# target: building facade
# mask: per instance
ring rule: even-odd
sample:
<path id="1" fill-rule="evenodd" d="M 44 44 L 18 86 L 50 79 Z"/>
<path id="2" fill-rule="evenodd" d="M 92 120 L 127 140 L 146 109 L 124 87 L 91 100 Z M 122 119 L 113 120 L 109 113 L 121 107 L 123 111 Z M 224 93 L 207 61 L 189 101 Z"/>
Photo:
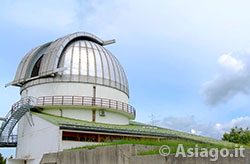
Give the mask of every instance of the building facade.
<path id="1" fill-rule="evenodd" d="M 9 84 L 20 87 L 21 98 L 30 98 L 34 103 L 32 108 L 20 118 L 18 125 L 18 138 L 16 152 L 16 159 L 9 160 L 9 163 L 22 162 L 33 164 L 39 163 L 40 159 L 44 153 L 61 151 L 65 149 L 102 142 L 110 140 L 110 134 L 102 134 L 102 136 L 96 132 L 81 133 L 73 131 L 69 129 L 63 131 L 61 125 L 57 125 L 47 121 L 40 117 L 41 113 L 47 117 L 51 116 L 55 117 L 101 124 L 124 125 L 129 125 L 129 121 L 135 119 L 135 109 L 129 103 L 129 92 L 128 81 L 124 71 L 121 65 L 115 56 L 110 53 L 104 46 L 115 41 L 104 41 L 100 39 L 92 34 L 83 32 L 77 32 L 60 38 L 54 41 L 44 44 L 33 49 L 23 58 L 18 67 L 14 81 Z"/>
<path id="2" fill-rule="evenodd" d="M 135 108 L 129 104 L 129 89 L 127 77 L 121 65 L 115 56 L 104 47 L 114 42 L 114 40 L 104 41 L 100 39 L 92 34 L 83 32 L 77 32 L 57 39 L 57 40 L 44 44 L 33 49 L 24 56 L 18 67 L 15 78 L 12 83 L 6 84 L 20 87 L 21 100 L 12 105 L 10 112 L 2 120 L 2 125 L 0 129 L 0 147 L 16 147 L 16 157 L 7 161 L 8 164 L 39 164 L 43 154 L 61 151 L 78 147 L 115 142 L 122 140 L 139 140 L 144 139 L 157 140 L 169 138 L 184 138 L 190 140 L 195 140 L 208 143 L 219 143 L 216 140 L 141 123 L 135 122 L 136 112 Z M 17 124 L 17 137 L 11 133 Z"/>

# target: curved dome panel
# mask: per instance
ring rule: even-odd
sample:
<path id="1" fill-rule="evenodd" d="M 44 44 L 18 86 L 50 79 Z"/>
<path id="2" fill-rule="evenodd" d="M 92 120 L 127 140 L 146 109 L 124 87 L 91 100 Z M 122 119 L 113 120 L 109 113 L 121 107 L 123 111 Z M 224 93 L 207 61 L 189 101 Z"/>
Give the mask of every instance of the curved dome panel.
<path id="1" fill-rule="evenodd" d="M 102 46 L 110 42 L 105 42 L 93 35 L 89 33 L 80 32 L 78 33 L 74 33 L 58 39 L 53 42 L 47 43 L 36 48 L 30 51 L 23 59 L 19 65 L 15 78 L 15 80 L 10 84 L 18 86 L 25 87 L 38 84 L 52 82 L 71 82 L 90 83 L 102 85 L 112 87 L 120 90 L 124 92 L 129 96 L 128 82 L 124 71 L 121 65 L 116 58 L 107 50 Z M 40 60 L 40 69 L 35 71 L 39 74 L 35 77 L 31 76 L 31 72 L 35 69 L 33 68 L 38 59 Z M 58 70 L 61 70 L 60 77 L 58 74 Z"/>
<path id="2" fill-rule="evenodd" d="M 108 50 L 96 43 L 89 41 L 84 40 L 80 39 L 82 40 L 77 40 L 70 43 L 65 49 L 62 54 L 60 58 L 59 64 L 58 68 L 68 68 L 62 74 L 71 78 L 71 80 L 74 79 L 81 81 L 106 85 L 121 89 L 125 91 L 126 89 L 127 84 L 128 86 L 126 77 L 122 67 L 118 61 Z"/>

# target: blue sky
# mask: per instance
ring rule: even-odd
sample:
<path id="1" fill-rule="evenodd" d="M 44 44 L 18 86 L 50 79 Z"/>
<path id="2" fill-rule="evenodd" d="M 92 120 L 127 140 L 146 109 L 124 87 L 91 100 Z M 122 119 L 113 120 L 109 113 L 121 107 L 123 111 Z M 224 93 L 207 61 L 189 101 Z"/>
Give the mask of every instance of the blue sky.
<path id="1" fill-rule="evenodd" d="M 4 88 L 5 84 L 13 80 L 18 65 L 23 56 L 32 48 L 36 46 L 73 32 L 80 31 L 90 32 L 105 40 L 116 39 L 116 43 L 107 47 L 119 60 L 126 72 L 130 86 L 130 101 L 137 109 L 137 121 L 151 123 L 152 113 L 154 117 L 154 124 L 165 127 L 215 138 L 220 138 L 223 133 L 235 125 L 246 127 L 250 125 L 250 103 L 249 99 L 250 83 L 250 13 L 249 8 L 250 2 L 246 0 L 188 0 L 160 0 L 156 1 L 130 0 L 103 1 L 99 0 L 56 0 L 52 1 L 46 0 L 31 1 L 27 0 L 5 0 L 0 7 L 0 47 L 1 51 L 0 66 L 0 91 L 1 105 L 0 116 L 5 116 L 13 103 L 19 100 L 19 88 L 12 87 Z M 13 155 L 15 150 L 0 149 L 5 156 Z"/>

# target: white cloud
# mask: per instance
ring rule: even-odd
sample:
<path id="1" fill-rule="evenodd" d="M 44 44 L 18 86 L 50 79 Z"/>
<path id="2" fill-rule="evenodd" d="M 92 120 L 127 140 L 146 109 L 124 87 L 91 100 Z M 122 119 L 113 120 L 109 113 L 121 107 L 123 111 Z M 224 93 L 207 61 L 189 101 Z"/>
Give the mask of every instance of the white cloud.
<path id="1" fill-rule="evenodd" d="M 204 123 L 201 121 L 197 121 L 194 116 L 187 116 L 185 117 L 167 117 L 159 121 L 158 120 L 158 125 L 164 127 L 175 130 L 183 131 L 184 132 L 190 133 L 190 132 L 195 134 L 198 135 L 206 136 L 214 138 L 220 138 L 221 134 L 216 131 L 215 132 L 214 124 L 210 123 Z"/>
<path id="2" fill-rule="evenodd" d="M 244 128 L 250 127 L 250 117 L 241 117 L 230 120 L 232 121 L 217 123 L 206 123 L 201 121 L 197 121 L 194 116 L 188 116 L 184 117 L 167 117 L 161 120 L 158 120 L 158 126 L 160 126 L 175 130 L 183 131 L 185 132 L 203 136 L 211 137 L 212 138 L 221 139 L 222 135 L 226 132 L 229 132 L 231 128 L 235 127 L 236 126 Z"/>
<path id="3" fill-rule="evenodd" d="M 228 122 L 220 123 L 215 124 L 214 129 L 214 131 L 218 132 L 217 133 L 222 135 L 223 134 L 226 132 L 229 132 L 231 129 L 232 128 L 236 126 L 238 127 L 242 127 L 244 129 L 248 127 L 250 127 L 250 117 L 246 116 L 247 117 L 241 117 L 233 119 L 232 120 Z"/>
<path id="4" fill-rule="evenodd" d="M 219 68 L 216 77 L 212 80 L 208 81 L 203 84 L 200 92 L 201 94 L 204 98 L 206 104 L 213 106 L 226 102 L 233 98 L 236 95 L 241 93 L 245 94 L 249 94 L 250 88 L 250 54 L 248 53 L 241 53 L 235 54 L 229 53 L 231 54 L 226 54 L 221 56 L 218 60 Z"/>
<path id="5" fill-rule="evenodd" d="M 232 53 L 228 53 L 230 54 L 221 55 L 223 56 L 219 57 L 218 62 L 224 69 L 229 69 L 231 72 L 231 70 L 234 71 L 239 71 L 243 69 L 244 68 L 244 64 L 240 61 L 233 57 L 232 58 Z"/>

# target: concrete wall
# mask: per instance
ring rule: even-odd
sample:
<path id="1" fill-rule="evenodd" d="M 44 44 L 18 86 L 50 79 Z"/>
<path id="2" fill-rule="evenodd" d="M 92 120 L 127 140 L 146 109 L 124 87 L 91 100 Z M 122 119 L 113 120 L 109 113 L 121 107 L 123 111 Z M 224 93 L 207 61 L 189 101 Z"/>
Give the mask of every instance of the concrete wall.
<path id="1" fill-rule="evenodd" d="M 86 142 L 72 141 L 63 141 L 61 142 L 60 143 L 60 150 L 58 151 L 63 151 L 63 150 L 75 148 L 79 147 L 93 145 L 97 145 L 101 143 L 93 142 Z"/>
<path id="2" fill-rule="evenodd" d="M 93 97 L 94 93 L 93 92 L 93 86 L 96 86 L 96 97 L 110 99 L 126 103 L 128 104 L 129 103 L 129 99 L 127 95 L 123 92 L 113 88 L 104 86 L 98 85 L 79 83 L 50 83 L 46 84 L 42 84 L 33 86 L 26 89 L 22 91 L 21 96 L 23 97 L 30 96 L 34 97 L 49 96 L 86 96 Z M 129 124 L 129 119 L 127 116 L 120 113 L 110 112 L 111 111 L 106 111 L 107 115 L 105 117 L 101 117 L 99 116 L 99 112 L 97 110 L 96 117 L 96 122 L 114 124 L 122 125 L 126 125 Z M 65 117 L 82 120 L 87 121 L 92 121 L 92 110 L 80 109 L 63 109 L 63 116 Z M 54 114 L 60 116 L 62 112 L 56 109 L 49 109 L 52 111 L 46 110 L 44 111 L 51 114 Z"/>
<path id="3" fill-rule="evenodd" d="M 69 151 L 60 152 L 56 153 L 45 154 L 42 159 L 40 163 L 41 164 L 55 163 L 58 164 L 129 164 L 130 162 L 130 157 L 135 155 L 140 151 L 144 151 L 156 148 L 151 146 L 137 145 L 118 145 L 116 146 L 109 146 L 94 148 Z"/>
<path id="4" fill-rule="evenodd" d="M 169 157 L 164 157 L 160 155 L 139 156 L 132 156 L 130 159 L 130 164 L 150 164 L 154 163 L 161 164 L 212 164 L 210 163 L 217 164 L 249 164 L 250 162 L 250 150 L 246 150 L 245 153 L 245 158 L 239 157 L 238 158 L 234 157 L 227 157 L 225 158 L 219 157 L 217 161 L 213 161 L 209 160 L 212 158 L 203 158 L 199 157 L 195 158 L 195 157 L 190 158 L 176 157 L 173 155 L 167 156 Z"/>
<path id="5" fill-rule="evenodd" d="M 93 97 L 93 86 L 96 86 L 96 97 L 105 98 L 120 101 L 125 103 L 129 103 L 129 99 L 127 95 L 123 92 L 113 88 L 99 85 L 88 84 L 82 83 L 49 83 L 45 84 L 42 84 L 33 86 L 26 89 L 22 91 L 21 95 L 23 96 L 21 97 L 30 96 L 36 97 L 45 96 L 61 96 L 65 95 L 72 96 L 88 96 Z"/>
<path id="6" fill-rule="evenodd" d="M 210 158 L 187 158 L 179 157 L 177 158 L 173 155 L 166 157 L 159 155 L 137 156 L 137 153 L 143 151 L 148 151 L 157 148 L 157 147 L 141 145 L 120 145 L 116 146 L 109 146 L 89 149 L 85 149 L 70 151 L 46 154 L 43 157 L 40 163 L 41 164 L 55 163 L 56 164 L 115 164 L 212 164 L 210 163 L 219 164 L 246 164 L 250 163 L 250 149 L 244 151 L 245 158 L 239 157 L 240 158 L 229 157 L 225 158 L 219 157 L 217 161 L 213 162 L 210 161 Z M 233 154 L 233 151 L 229 152 Z"/>
<path id="7" fill-rule="evenodd" d="M 125 116 L 119 113 L 117 113 L 105 110 L 106 111 L 106 115 L 104 116 L 100 116 L 100 114 L 99 110 L 96 110 L 96 122 L 109 124 L 122 125 L 127 125 L 129 124 L 129 120 L 128 117 Z"/>
<path id="8" fill-rule="evenodd" d="M 60 109 L 62 110 L 56 109 L 46 109 L 44 110 L 43 111 L 43 112 L 48 113 L 54 115 L 60 116 L 68 118 L 76 119 L 86 121 L 90 121 L 91 123 L 92 119 L 92 110 L 84 109 Z"/>
<path id="9" fill-rule="evenodd" d="M 83 108 L 84 109 L 61 109 L 61 111 L 58 109 L 47 109 L 43 110 L 43 112 L 51 114 L 68 118 L 76 119 L 86 121 L 92 121 L 92 110 Z M 121 114 L 105 110 L 106 114 L 105 116 L 100 116 L 99 110 L 96 110 L 96 122 L 103 123 L 121 125 L 128 125 L 129 123 L 129 118 Z"/>
<path id="10" fill-rule="evenodd" d="M 35 125 L 31 126 L 30 125 L 25 115 L 19 122 L 18 127 L 18 144 L 16 150 L 16 158 L 19 159 L 36 159 L 32 161 L 28 161 L 27 164 L 38 164 L 43 154 L 47 152 L 57 152 L 59 149 L 59 143 L 61 139 L 60 135 L 60 131 L 58 127 L 34 115 L 32 115 L 32 117 L 34 124 Z"/>
<path id="11" fill-rule="evenodd" d="M 5 162 L 8 164 L 24 164 L 24 160 L 17 160 L 13 159 L 9 159 Z"/>

